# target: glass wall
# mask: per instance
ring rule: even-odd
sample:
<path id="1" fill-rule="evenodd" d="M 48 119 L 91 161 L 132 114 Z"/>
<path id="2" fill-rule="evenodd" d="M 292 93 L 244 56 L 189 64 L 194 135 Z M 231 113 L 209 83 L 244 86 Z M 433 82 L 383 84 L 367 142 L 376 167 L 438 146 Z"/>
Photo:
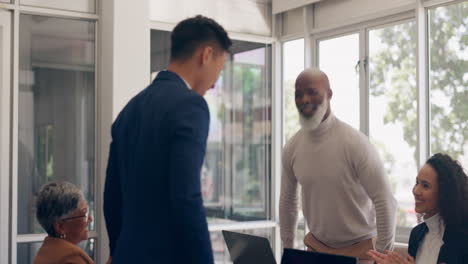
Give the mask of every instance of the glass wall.
<path id="1" fill-rule="evenodd" d="M 397 228 L 407 228 L 407 230 L 416 225 L 416 215 L 414 209 L 414 199 L 411 191 L 414 184 L 418 166 L 417 149 L 417 99 L 416 76 L 416 23 L 413 21 L 371 30 L 369 32 L 369 135 L 372 143 L 376 146 L 384 165 L 385 173 L 389 176 L 393 193 L 398 202 L 397 223 Z M 407 240 L 407 232 L 405 236 L 396 240 Z"/>
<path id="2" fill-rule="evenodd" d="M 468 1 L 460 3 L 429 9 L 428 13 L 429 27 L 429 76 L 430 98 L 430 146 L 431 154 L 442 152 L 446 153 L 459 160 L 466 170 L 468 167 L 468 46 Z"/>
<path id="3" fill-rule="evenodd" d="M 205 97 L 210 108 L 211 120 L 207 146 L 208 150 L 202 172 L 202 186 L 204 193 L 204 200 L 210 223 L 222 223 L 236 221 L 267 220 L 270 214 L 269 202 L 270 198 L 270 176 L 271 114 L 271 103 L 268 86 L 269 78 L 269 48 L 262 44 L 235 41 L 232 49 L 233 54 L 227 62 L 224 70 L 215 88 L 209 91 Z"/>
<path id="4" fill-rule="evenodd" d="M 333 91 L 333 96 L 330 103 L 332 111 L 338 118 L 359 130 L 360 128 L 360 108 L 359 75 L 359 33 L 319 41 L 319 68 L 328 75 L 331 88 Z"/>
<path id="5" fill-rule="evenodd" d="M 62 180 L 72 182 L 82 189 L 90 207 L 91 213 L 94 219 L 95 205 L 94 183 L 95 175 L 95 23 L 92 22 L 23 14 L 20 16 L 19 41 L 18 141 L 18 223 L 18 234 L 45 233 L 36 220 L 34 199 L 36 193 L 42 185 L 48 182 Z M 18 263 L 30 263 L 24 262 L 18 257 Z M 93 223 L 89 230 L 95 229 Z"/>

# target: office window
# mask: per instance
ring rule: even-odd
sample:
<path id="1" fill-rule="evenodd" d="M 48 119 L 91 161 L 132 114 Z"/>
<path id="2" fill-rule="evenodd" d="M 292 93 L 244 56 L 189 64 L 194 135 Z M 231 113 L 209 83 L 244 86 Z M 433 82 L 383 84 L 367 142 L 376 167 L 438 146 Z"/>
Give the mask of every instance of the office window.
<path id="1" fill-rule="evenodd" d="M 397 227 L 403 230 L 413 227 L 416 223 L 416 215 L 414 211 L 414 199 L 411 191 L 414 184 L 418 166 L 417 151 L 417 99 L 416 76 L 416 22 L 407 22 L 401 24 L 375 29 L 369 31 L 369 134 L 371 141 L 377 149 L 383 162 L 386 173 L 389 177 L 393 193 L 398 202 L 397 221 Z M 404 232 L 403 237 L 399 237 L 401 232 L 397 232 L 397 241 L 407 241 L 408 233 Z"/>
<path id="2" fill-rule="evenodd" d="M 428 10 L 429 32 L 429 57 L 430 117 L 430 144 L 431 154 L 443 152 L 459 160 L 464 168 L 468 169 L 468 51 L 468 1 L 435 8 Z"/>
<path id="3" fill-rule="evenodd" d="M 18 126 L 18 209 L 18 234 L 45 233 L 35 218 L 35 194 L 42 185 L 48 182 L 62 180 L 74 183 L 82 190 L 89 204 L 93 219 L 95 210 L 95 102 L 95 23 L 84 21 L 24 14 L 20 16 L 19 55 Z M 89 229 L 94 230 L 94 221 Z"/>
<path id="4" fill-rule="evenodd" d="M 217 82 L 214 89 L 209 90 L 205 96 L 210 112 L 210 128 L 207 144 L 207 150 L 201 174 L 202 191 L 209 224 L 239 221 L 266 220 L 270 218 L 270 166 L 271 127 L 270 62 L 271 51 L 269 46 L 264 44 L 241 41 L 233 41 L 232 54 L 226 61 L 226 65 Z M 170 33 L 156 30 L 152 30 L 151 37 L 151 69 L 152 79 L 156 76 L 158 71 L 165 69 L 169 62 L 170 46 Z"/>
<path id="5" fill-rule="evenodd" d="M 328 75 L 333 95 L 331 102 L 331 107 L 332 111 L 338 118 L 359 130 L 360 124 L 359 74 L 358 70 L 359 52 L 359 33 L 319 41 L 319 68 Z"/>

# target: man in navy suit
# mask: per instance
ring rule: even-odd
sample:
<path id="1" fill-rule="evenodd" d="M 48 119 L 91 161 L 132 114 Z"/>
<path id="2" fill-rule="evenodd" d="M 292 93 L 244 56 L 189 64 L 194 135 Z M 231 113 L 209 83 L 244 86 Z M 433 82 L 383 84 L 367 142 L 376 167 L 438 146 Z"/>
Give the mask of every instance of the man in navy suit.
<path id="1" fill-rule="evenodd" d="M 112 264 L 127 263 L 213 263 L 213 256 L 200 187 L 200 173 L 205 154 L 207 137 L 209 128 L 209 112 L 207 104 L 202 96 L 213 86 L 224 66 L 225 56 L 232 42 L 223 28 L 213 20 L 202 16 L 197 16 L 180 22 L 174 29 L 171 35 L 171 60 L 167 70 L 159 72 L 152 84 L 132 99 L 121 112 L 112 126 L 112 140 L 109 157 L 104 194 L 104 212 L 110 243 Z"/>

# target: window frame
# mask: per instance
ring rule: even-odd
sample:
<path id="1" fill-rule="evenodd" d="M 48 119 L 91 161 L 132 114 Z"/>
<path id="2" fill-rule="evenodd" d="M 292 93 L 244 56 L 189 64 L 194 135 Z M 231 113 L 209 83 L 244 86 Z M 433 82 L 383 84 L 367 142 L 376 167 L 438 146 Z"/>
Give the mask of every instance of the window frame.
<path id="1" fill-rule="evenodd" d="M 314 65 L 319 65 L 319 45 L 320 41 L 327 40 L 344 36 L 357 33 L 359 34 L 359 61 L 361 62 L 369 59 L 369 33 L 370 31 L 404 23 L 410 21 L 417 21 L 416 18 L 415 13 L 406 11 L 400 14 L 390 16 L 389 18 L 380 19 L 359 23 L 353 26 L 349 26 L 316 34 L 310 36 L 317 47 L 314 51 L 316 60 Z M 359 72 L 360 108 L 359 112 L 360 120 L 360 131 L 367 136 L 369 136 L 369 104 L 370 100 L 369 91 L 369 72 L 368 63 L 359 63 Z M 402 244 L 407 243 L 411 229 L 412 228 L 398 227 L 395 232 L 395 242 L 398 244 Z M 415 149 L 420 157 L 420 143 L 421 137 L 418 135 L 418 143 Z M 421 104 L 418 99 L 418 109 Z M 420 159 L 417 164 L 421 164 Z M 418 121 L 420 118 L 418 114 Z"/>
<path id="2" fill-rule="evenodd" d="M 29 243 L 40 242 L 46 237 L 46 233 L 36 234 L 18 234 L 17 230 L 18 218 L 18 115 L 18 109 L 19 103 L 18 99 L 19 79 L 19 31 L 20 17 L 22 14 L 33 15 L 93 22 L 95 31 L 94 38 L 95 63 L 94 68 L 95 77 L 94 84 L 95 94 L 94 105 L 95 109 L 94 128 L 94 153 L 96 161 L 100 159 L 99 130 L 98 124 L 100 116 L 98 112 L 98 103 L 101 101 L 99 89 L 99 70 L 100 65 L 99 48 L 100 41 L 99 36 L 99 26 L 98 22 L 99 16 L 95 14 L 78 12 L 73 10 L 64 10 L 42 7 L 34 7 L 21 5 L 19 0 L 15 0 L 14 3 L 0 3 L 0 11 L 5 11 L 10 12 L 11 16 L 10 33 L 11 38 L 9 71 L 10 81 L 11 85 L 7 88 L 0 87 L 3 93 L 5 88 L 6 94 L 10 96 L 1 101 L 2 106 L 6 101 L 9 112 L 2 114 L 2 123 L 4 116 L 8 116 L 7 120 L 9 124 L 7 133 L 9 134 L 7 146 L 9 146 L 7 159 L 9 170 L 7 174 L 0 174 L 2 182 L 8 182 L 8 191 L 1 194 L 0 208 L 3 212 L 7 212 L 8 218 L 2 216 L 0 219 L 0 226 L 6 227 L 8 235 L 4 235 L 0 236 L 0 245 L 8 245 L 4 248 L 8 253 L 0 255 L 0 262 L 5 259 L 7 263 L 17 263 L 17 248 L 19 243 Z M 98 208 L 102 208 L 102 198 L 99 194 L 100 186 L 99 184 L 101 176 L 99 163 L 96 162 L 93 192 L 94 192 L 96 212 L 95 219 L 95 230 L 89 232 L 89 238 L 95 239 L 95 260 L 99 259 L 101 254 L 101 237 L 107 233 L 98 223 L 103 216 Z M 96 11 L 99 2 L 96 0 Z M 5 139 L 0 139 L 2 144 Z"/>
<path id="3" fill-rule="evenodd" d="M 351 21 L 347 24 L 342 24 L 334 27 L 320 28 L 315 28 L 304 30 L 304 33 L 310 41 L 310 47 L 312 55 L 312 60 L 309 64 L 316 68 L 319 64 L 319 42 L 321 41 L 359 32 L 360 61 L 369 57 L 369 31 L 411 21 L 416 21 L 417 33 L 416 67 L 417 93 L 417 112 L 418 116 L 417 131 L 417 144 L 416 148 L 418 159 L 418 164 L 420 168 L 430 156 L 430 136 L 429 131 L 430 127 L 429 76 L 428 63 L 429 59 L 428 36 L 428 15 L 429 9 L 466 2 L 466 0 L 416 0 L 416 5 L 410 5 L 402 7 L 397 13 L 393 10 L 378 14 L 380 18 L 373 15 L 361 18 L 356 21 Z M 360 77 L 360 131 L 369 136 L 369 73 L 367 65 L 361 63 L 359 67 Z M 411 228 L 405 228 L 401 227 L 396 229 L 396 245 L 406 245 Z M 282 43 L 288 40 L 284 39 Z"/>
<path id="4" fill-rule="evenodd" d="M 14 0 L 22 6 L 27 6 L 32 7 L 52 9 L 71 11 L 86 13 L 92 14 L 96 14 L 98 9 L 98 0 L 75 0 L 71 1 L 51 0 Z M 70 8 L 70 4 L 74 4 L 71 6 Z"/>
<path id="5" fill-rule="evenodd" d="M 8 248 L 9 220 L 9 210 L 10 198 L 9 194 L 10 178 L 10 145 L 11 139 L 10 128 L 10 111 L 11 107 L 10 102 L 11 71 L 10 67 L 11 63 L 11 47 L 10 43 L 11 29 L 11 20 L 12 14 L 8 11 L 0 10 L 0 59 L 0 72 L 1 79 L 0 88 L 0 126 L 3 130 L 0 130 L 0 211 L 0 263 L 8 263 Z"/>

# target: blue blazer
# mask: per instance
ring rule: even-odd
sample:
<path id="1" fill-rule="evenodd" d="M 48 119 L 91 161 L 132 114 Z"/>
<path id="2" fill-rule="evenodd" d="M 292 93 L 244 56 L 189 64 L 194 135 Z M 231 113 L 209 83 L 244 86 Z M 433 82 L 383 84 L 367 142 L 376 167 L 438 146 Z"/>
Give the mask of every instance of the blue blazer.
<path id="1" fill-rule="evenodd" d="M 137 95 L 125 106 L 112 126 L 112 139 L 107 169 L 104 196 L 104 212 L 110 243 L 110 247 L 113 264 L 127 263 L 213 263 L 212 250 L 201 193 L 200 174 L 206 148 L 206 143 L 209 127 L 209 112 L 207 104 L 203 97 L 190 90 L 182 79 L 173 72 L 161 71 L 151 85 Z"/>
<path id="2" fill-rule="evenodd" d="M 440 249 L 439 255 L 436 263 L 459 264 L 464 264 L 468 263 L 468 234 L 461 232 L 457 232 L 446 229 L 444 233 L 443 239 L 444 243 Z M 428 233 L 428 228 L 425 223 L 421 223 L 412 229 L 410 236 L 408 248 L 408 254 L 416 259 L 416 255 L 419 247 L 424 237 Z"/>

